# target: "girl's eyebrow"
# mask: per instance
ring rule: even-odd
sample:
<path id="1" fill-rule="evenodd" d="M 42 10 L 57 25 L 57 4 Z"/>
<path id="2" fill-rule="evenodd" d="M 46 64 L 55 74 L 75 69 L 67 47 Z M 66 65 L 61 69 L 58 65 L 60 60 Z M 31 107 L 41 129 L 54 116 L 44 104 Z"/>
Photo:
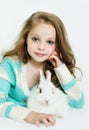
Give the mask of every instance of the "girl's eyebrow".
<path id="1" fill-rule="evenodd" d="M 32 34 L 29 34 L 34 36 L 41 37 L 39 35 L 31 33 Z M 54 38 L 49 37 L 46 39 L 55 40 L 55 38 Z"/>
<path id="2" fill-rule="evenodd" d="M 31 33 L 30 35 L 32 35 L 39 36 L 39 35 Z"/>

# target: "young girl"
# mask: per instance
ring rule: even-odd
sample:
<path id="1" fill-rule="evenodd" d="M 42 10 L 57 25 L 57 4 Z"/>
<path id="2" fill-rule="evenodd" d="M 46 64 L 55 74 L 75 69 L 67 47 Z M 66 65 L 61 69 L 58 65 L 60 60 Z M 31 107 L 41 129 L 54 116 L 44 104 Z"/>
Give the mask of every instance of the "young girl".
<path id="1" fill-rule="evenodd" d="M 38 126 L 42 123 L 43 123 L 47 126 L 51 125 L 55 125 L 55 120 L 54 116 L 50 114 L 40 113 L 35 112 L 28 109 L 26 105 L 26 101 L 31 92 L 31 91 L 34 87 L 39 81 L 39 75 L 40 69 L 43 69 L 45 75 L 45 71 L 49 69 L 52 74 L 51 81 L 54 83 L 55 87 L 59 87 L 62 91 L 69 96 L 69 105 L 76 108 L 81 108 L 84 104 L 84 97 L 81 89 L 77 82 L 76 77 L 74 73 L 76 62 L 76 61 L 71 48 L 69 44 L 66 31 L 63 22 L 55 15 L 50 13 L 44 12 L 36 12 L 26 21 L 24 26 L 15 44 L 15 47 L 11 50 L 7 52 L 3 55 L 3 57 L 2 61 L 0 65 L 0 115 L 6 117 L 14 119 L 19 121 L 23 121 L 34 124 Z"/>

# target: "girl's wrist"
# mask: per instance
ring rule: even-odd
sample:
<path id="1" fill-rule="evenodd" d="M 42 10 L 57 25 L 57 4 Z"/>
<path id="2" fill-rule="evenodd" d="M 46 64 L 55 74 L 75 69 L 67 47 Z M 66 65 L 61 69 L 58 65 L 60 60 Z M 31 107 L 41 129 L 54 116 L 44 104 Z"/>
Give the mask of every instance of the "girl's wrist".
<path id="1" fill-rule="evenodd" d="M 59 67 L 55 68 L 54 69 L 57 76 L 62 86 L 63 85 L 69 83 L 71 81 L 73 80 L 71 79 L 74 79 L 73 75 L 72 75 L 67 67 L 63 62 Z"/>
<path id="2" fill-rule="evenodd" d="M 63 62 L 61 61 L 59 61 L 56 66 L 55 68 L 57 68 L 61 66 L 62 64 L 63 66 Z"/>

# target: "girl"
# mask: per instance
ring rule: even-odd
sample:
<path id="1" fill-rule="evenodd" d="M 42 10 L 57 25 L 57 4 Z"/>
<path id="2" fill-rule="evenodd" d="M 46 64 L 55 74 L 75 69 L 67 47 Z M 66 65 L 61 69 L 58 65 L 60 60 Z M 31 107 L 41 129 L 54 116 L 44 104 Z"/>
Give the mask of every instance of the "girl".
<path id="1" fill-rule="evenodd" d="M 7 52 L 3 55 L 3 57 L 2 61 L 0 65 L 0 115 L 20 121 L 24 121 L 40 126 L 41 123 L 43 123 L 47 126 L 51 125 L 55 125 L 55 119 L 52 114 L 39 113 L 29 110 L 26 105 L 26 101 L 31 92 L 31 90 L 35 88 L 34 87 L 39 81 L 39 75 L 40 69 L 43 69 L 45 75 L 45 71 L 49 69 L 52 74 L 51 81 L 54 83 L 55 87 L 59 87 L 62 91 L 69 96 L 69 103 L 72 107 L 81 108 L 84 104 L 84 97 L 81 89 L 77 82 L 74 72 L 76 61 L 71 48 L 68 41 L 66 31 L 63 22 L 55 15 L 50 13 L 44 12 L 36 12 L 26 21 L 24 26 L 15 44 L 15 47 L 11 50 Z"/>

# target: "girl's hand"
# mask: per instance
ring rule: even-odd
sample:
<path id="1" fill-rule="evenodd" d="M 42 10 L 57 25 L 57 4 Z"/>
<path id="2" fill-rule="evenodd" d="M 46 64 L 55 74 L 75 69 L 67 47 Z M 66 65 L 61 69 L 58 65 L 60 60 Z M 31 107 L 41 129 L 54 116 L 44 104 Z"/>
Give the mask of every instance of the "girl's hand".
<path id="1" fill-rule="evenodd" d="M 55 68 L 60 66 L 62 63 L 63 62 L 59 59 L 57 54 L 55 50 L 51 56 L 50 56 L 48 60 L 52 63 Z"/>
<path id="2" fill-rule="evenodd" d="M 34 112 L 33 111 L 31 112 L 26 116 L 24 120 L 29 123 L 34 124 L 38 126 L 40 126 L 41 123 L 44 123 L 48 128 L 50 125 L 54 126 L 55 124 L 55 119 L 53 115 L 49 114 L 40 113 Z"/>

